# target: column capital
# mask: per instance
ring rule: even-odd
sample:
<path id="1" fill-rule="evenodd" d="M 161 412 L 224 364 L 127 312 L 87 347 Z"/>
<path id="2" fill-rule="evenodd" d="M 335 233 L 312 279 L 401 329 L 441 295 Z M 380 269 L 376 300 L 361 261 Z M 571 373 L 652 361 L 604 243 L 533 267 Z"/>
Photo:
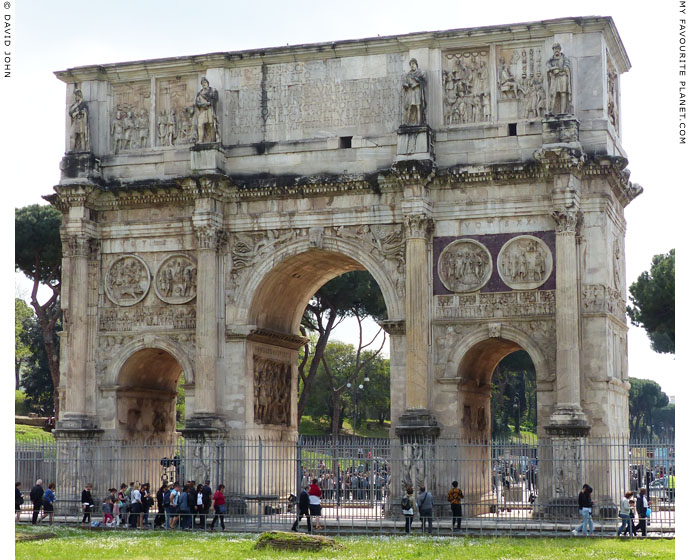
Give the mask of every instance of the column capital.
<path id="1" fill-rule="evenodd" d="M 404 220 L 406 239 L 421 238 L 428 241 L 432 236 L 435 228 L 435 224 L 433 218 L 426 214 L 412 214 L 405 216 Z"/>
<path id="2" fill-rule="evenodd" d="M 197 240 L 197 247 L 200 249 L 214 250 L 218 252 L 222 250 L 223 246 L 227 243 L 228 237 L 227 233 L 221 228 L 212 224 L 203 224 L 201 225 L 195 225 L 194 230 Z"/>
<path id="3" fill-rule="evenodd" d="M 62 232 L 61 237 L 64 257 L 80 257 L 93 259 L 97 257 L 100 246 L 100 240 L 84 234 L 69 234 Z"/>
<path id="4" fill-rule="evenodd" d="M 556 223 L 556 233 L 570 233 L 579 234 L 580 229 L 582 224 L 583 216 L 582 212 L 578 209 L 561 209 L 553 210 L 551 215 Z"/>

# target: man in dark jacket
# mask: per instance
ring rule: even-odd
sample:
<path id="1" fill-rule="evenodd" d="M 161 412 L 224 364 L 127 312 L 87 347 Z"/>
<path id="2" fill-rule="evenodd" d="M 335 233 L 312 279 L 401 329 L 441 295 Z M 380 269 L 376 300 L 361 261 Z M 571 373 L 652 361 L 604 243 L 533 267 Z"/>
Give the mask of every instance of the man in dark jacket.
<path id="1" fill-rule="evenodd" d="M 307 521 L 307 525 L 308 533 L 312 533 L 311 518 L 309 508 L 310 501 L 308 492 L 309 486 L 305 486 L 302 490 L 299 497 L 298 508 L 298 516 L 292 527 L 292 531 L 297 531 L 300 522 L 303 515 L 306 515 Z"/>
<path id="2" fill-rule="evenodd" d="M 637 530 L 641 530 L 642 536 L 646 536 L 647 532 L 647 512 L 648 504 L 646 498 L 646 489 L 642 487 L 639 491 L 639 494 L 636 500 L 636 510 L 639 518 L 639 522 L 635 529 Z"/>
<path id="3" fill-rule="evenodd" d="M 30 493 L 30 499 L 33 503 L 33 507 L 32 524 L 35 525 L 37 521 L 43 502 L 44 489 L 42 485 L 43 483 L 41 479 L 38 479 L 35 486 L 32 489 Z"/>
<path id="4" fill-rule="evenodd" d="M 206 521 L 212 502 L 213 491 L 210 486 L 210 481 L 211 480 L 207 479 L 204 484 L 201 491 L 202 495 L 202 508 L 200 511 L 200 525 L 201 529 L 206 530 Z"/>

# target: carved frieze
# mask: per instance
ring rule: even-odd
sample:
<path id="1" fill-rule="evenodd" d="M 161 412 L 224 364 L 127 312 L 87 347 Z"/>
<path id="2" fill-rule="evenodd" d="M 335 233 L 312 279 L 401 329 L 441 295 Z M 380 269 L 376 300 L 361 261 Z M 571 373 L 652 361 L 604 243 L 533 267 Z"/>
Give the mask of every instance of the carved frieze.
<path id="1" fill-rule="evenodd" d="M 443 62 L 443 97 L 444 123 L 448 125 L 487 122 L 491 120 L 491 99 L 489 77 L 489 48 L 482 48 L 444 53 Z"/>
<path id="2" fill-rule="evenodd" d="M 254 421 L 258 424 L 268 424 L 290 426 L 291 398 L 291 364 L 269 359 L 254 355 Z"/>
<path id="3" fill-rule="evenodd" d="M 162 79 L 157 82 L 156 113 L 156 133 L 158 146 L 166 146 L 190 144 L 194 141 L 195 131 L 193 126 L 195 107 L 195 77 Z"/>
<path id="4" fill-rule="evenodd" d="M 197 265 L 188 255 L 178 254 L 170 256 L 163 261 L 156 272 L 154 286 L 155 292 L 162 301 L 172 304 L 181 304 L 189 302 L 196 296 L 197 282 Z"/>
<path id="5" fill-rule="evenodd" d="M 477 241 L 470 239 L 462 239 L 454 242 L 444 248 L 439 257 L 438 264 L 438 274 L 441 281 L 448 290 L 455 292 L 465 292 L 478 290 L 486 284 L 491 276 L 493 268 L 491 255 L 486 247 Z"/>
<path id="6" fill-rule="evenodd" d="M 497 261 L 498 273 L 506 285 L 514 289 L 527 290 L 537 288 L 546 282 L 553 269 L 553 259 L 550 249 L 543 240 L 533 236 L 526 235 L 517 237 L 507 242 L 500 250 Z"/>
<path id="7" fill-rule="evenodd" d="M 464 295 L 451 295 L 435 296 L 435 318 L 440 320 L 513 317 L 523 317 L 541 315 L 553 315 L 555 311 L 555 293 L 551 290 L 541 290 L 543 291 L 525 292 L 520 291 L 512 292 L 480 293 Z"/>
<path id="8" fill-rule="evenodd" d="M 583 284 L 581 301 L 583 313 L 602 314 L 610 314 L 614 316 L 622 322 L 626 322 L 626 303 L 621 291 L 602 284 Z"/>
<path id="9" fill-rule="evenodd" d="M 496 66 L 499 113 L 499 118 L 511 118 L 536 119 L 544 116 L 546 109 L 546 93 L 544 87 L 544 79 L 541 47 L 534 45 L 519 47 L 497 47 L 496 52 L 497 62 Z"/>
<path id="10" fill-rule="evenodd" d="M 148 329 L 174 330 L 192 330 L 196 328 L 196 306 L 163 306 L 161 307 L 138 307 L 130 309 L 111 308 L 101 309 L 99 317 L 99 331 L 120 332 Z"/>
<path id="11" fill-rule="evenodd" d="M 122 306 L 132 306 L 144 299 L 149 289 L 151 281 L 151 275 L 147 265 L 140 257 L 133 255 L 125 255 L 112 262 L 106 274 L 105 281 L 105 290 L 108 297 L 113 303 Z"/>
<path id="12" fill-rule="evenodd" d="M 150 147 L 149 138 L 150 125 L 151 91 L 150 81 L 137 83 L 119 84 L 112 85 L 113 107 L 110 128 L 111 148 L 114 154 L 124 150 L 139 149 Z"/>

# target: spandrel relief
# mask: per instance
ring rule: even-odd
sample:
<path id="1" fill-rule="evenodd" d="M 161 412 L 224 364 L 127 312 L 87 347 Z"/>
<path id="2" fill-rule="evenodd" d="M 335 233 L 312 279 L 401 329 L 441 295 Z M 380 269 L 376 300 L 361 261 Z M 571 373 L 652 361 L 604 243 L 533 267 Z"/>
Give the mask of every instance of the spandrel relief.
<path id="1" fill-rule="evenodd" d="M 291 399 L 291 368 L 290 364 L 260 357 L 255 355 L 254 360 L 254 421 L 258 424 L 268 424 L 290 426 Z"/>
<path id="2" fill-rule="evenodd" d="M 487 122 L 491 120 L 491 99 L 489 77 L 489 52 L 488 48 L 445 53 L 443 60 L 443 93 L 444 122 L 448 125 Z"/>
<path id="3" fill-rule="evenodd" d="M 156 104 L 156 141 L 158 146 L 168 146 L 190 144 L 194 142 L 196 133 L 194 125 L 196 86 L 194 76 L 180 79 L 163 79 L 158 81 L 157 87 L 158 91 Z"/>
<path id="4" fill-rule="evenodd" d="M 111 115 L 110 128 L 111 149 L 114 154 L 123 151 L 146 148 L 150 147 L 150 133 L 149 128 L 150 124 L 151 90 L 149 82 L 127 84 L 117 84 L 113 86 L 112 94 L 113 100 L 113 107 Z"/>
<path id="5" fill-rule="evenodd" d="M 499 275 L 506 285 L 514 289 L 524 290 L 537 288 L 545 283 L 552 273 L 553 267 L 553 259 L 550 249 L 541 239 L 531 236 L 519 236 L 507 242 L 499 252 L 497 263 Z"/>
<path id="6" fill-rule="evenodd" d="M 128 255 L 116 259 L 109 268 L 105 280 L 105 287 L 106 293 L 110 300 L 120 306 L 132 306 L 144 299 L 149 290 L 151 275 L 145 262 L 139 257 L 132 255 Z"/>
<path id="7" fill-rule="evenodd" d="M 546 111 L 546 93 L 544 87 L 544 79 L 541 48 L 536 46 L 525 46 L 523 47 L 497 47 L 496 54 L 497 87 L 498 95 L 498 115 L 500 119 L 537 119 L 543 117 Z"/>
<path id="8" fill-rule="evenodd" d="M 156 293 L 161 300 L 167 303 L 174 304 L 181 304 L 189 302 L 196 296 L 197 282 L 197 268 L 195 262 L 189 257 L 185 255 L 172 255 L 161 264 L 156 273 L 154 287 Z"/>
<path id="9" fill-rule="evenodd" d="M 493 266 L 491 256 L 486 247 L 477 241 L 467 239 L 456 241 L 447 246 L 440 255 L 438 263 L 438 274 L 441 281 L 448 290 L 455 292 L 465 292 L 479 290 L 487 283 L 491 275 Z"/>

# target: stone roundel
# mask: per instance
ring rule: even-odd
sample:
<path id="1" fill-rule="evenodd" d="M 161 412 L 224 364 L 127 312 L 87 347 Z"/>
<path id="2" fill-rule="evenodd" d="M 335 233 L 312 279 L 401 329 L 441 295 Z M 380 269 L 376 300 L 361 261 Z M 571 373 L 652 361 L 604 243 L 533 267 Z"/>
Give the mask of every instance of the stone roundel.
<path id="1" fill-rule="evenodd" d="M 132 306 L 144 299 L 149 290 L 151 281 L 151 274 L 144 260 L 134 255 L 125 255 L 116 259 L 110 266 L 106 274 L 105 283 L 105 290 L 108 297 L 113 303 L 122 306 Z"/>
<path id="2" fill-rule="evenodd" d="M 553 269 L 553 259 L 551 251 L 544 241 L 534 236 L 525 235 L 513 238 L 504 244 L 499 253 L 497 260 L 498 273 L 505 284 L 510 288 L 523 290 L 534 289 L 544 284 L 551 274 Z"/>
<path id="3" fill-rule="evenodd" d="M 491 254 L 485 246 L 473 239 L 461 239 L 449 244 L 440 254 L 438 262 L 438 274 L 441 281 L 448 290 L 455 292 L 466 292 L 479 290 L 486 284 L 491 276 L 493 268 Z"/>
<path id="4" fill-rule="evenodd" d="M 197 266 L 194 260 L 189 256 L 182 254 L 174 254 L 166 258 L 158 268 L 155 276 L 154 287 L 155 292 L 160 299 L 165 302 L 171 304 L 181 304 L 189 302 L 196 297 L 197 281 Z"/>

